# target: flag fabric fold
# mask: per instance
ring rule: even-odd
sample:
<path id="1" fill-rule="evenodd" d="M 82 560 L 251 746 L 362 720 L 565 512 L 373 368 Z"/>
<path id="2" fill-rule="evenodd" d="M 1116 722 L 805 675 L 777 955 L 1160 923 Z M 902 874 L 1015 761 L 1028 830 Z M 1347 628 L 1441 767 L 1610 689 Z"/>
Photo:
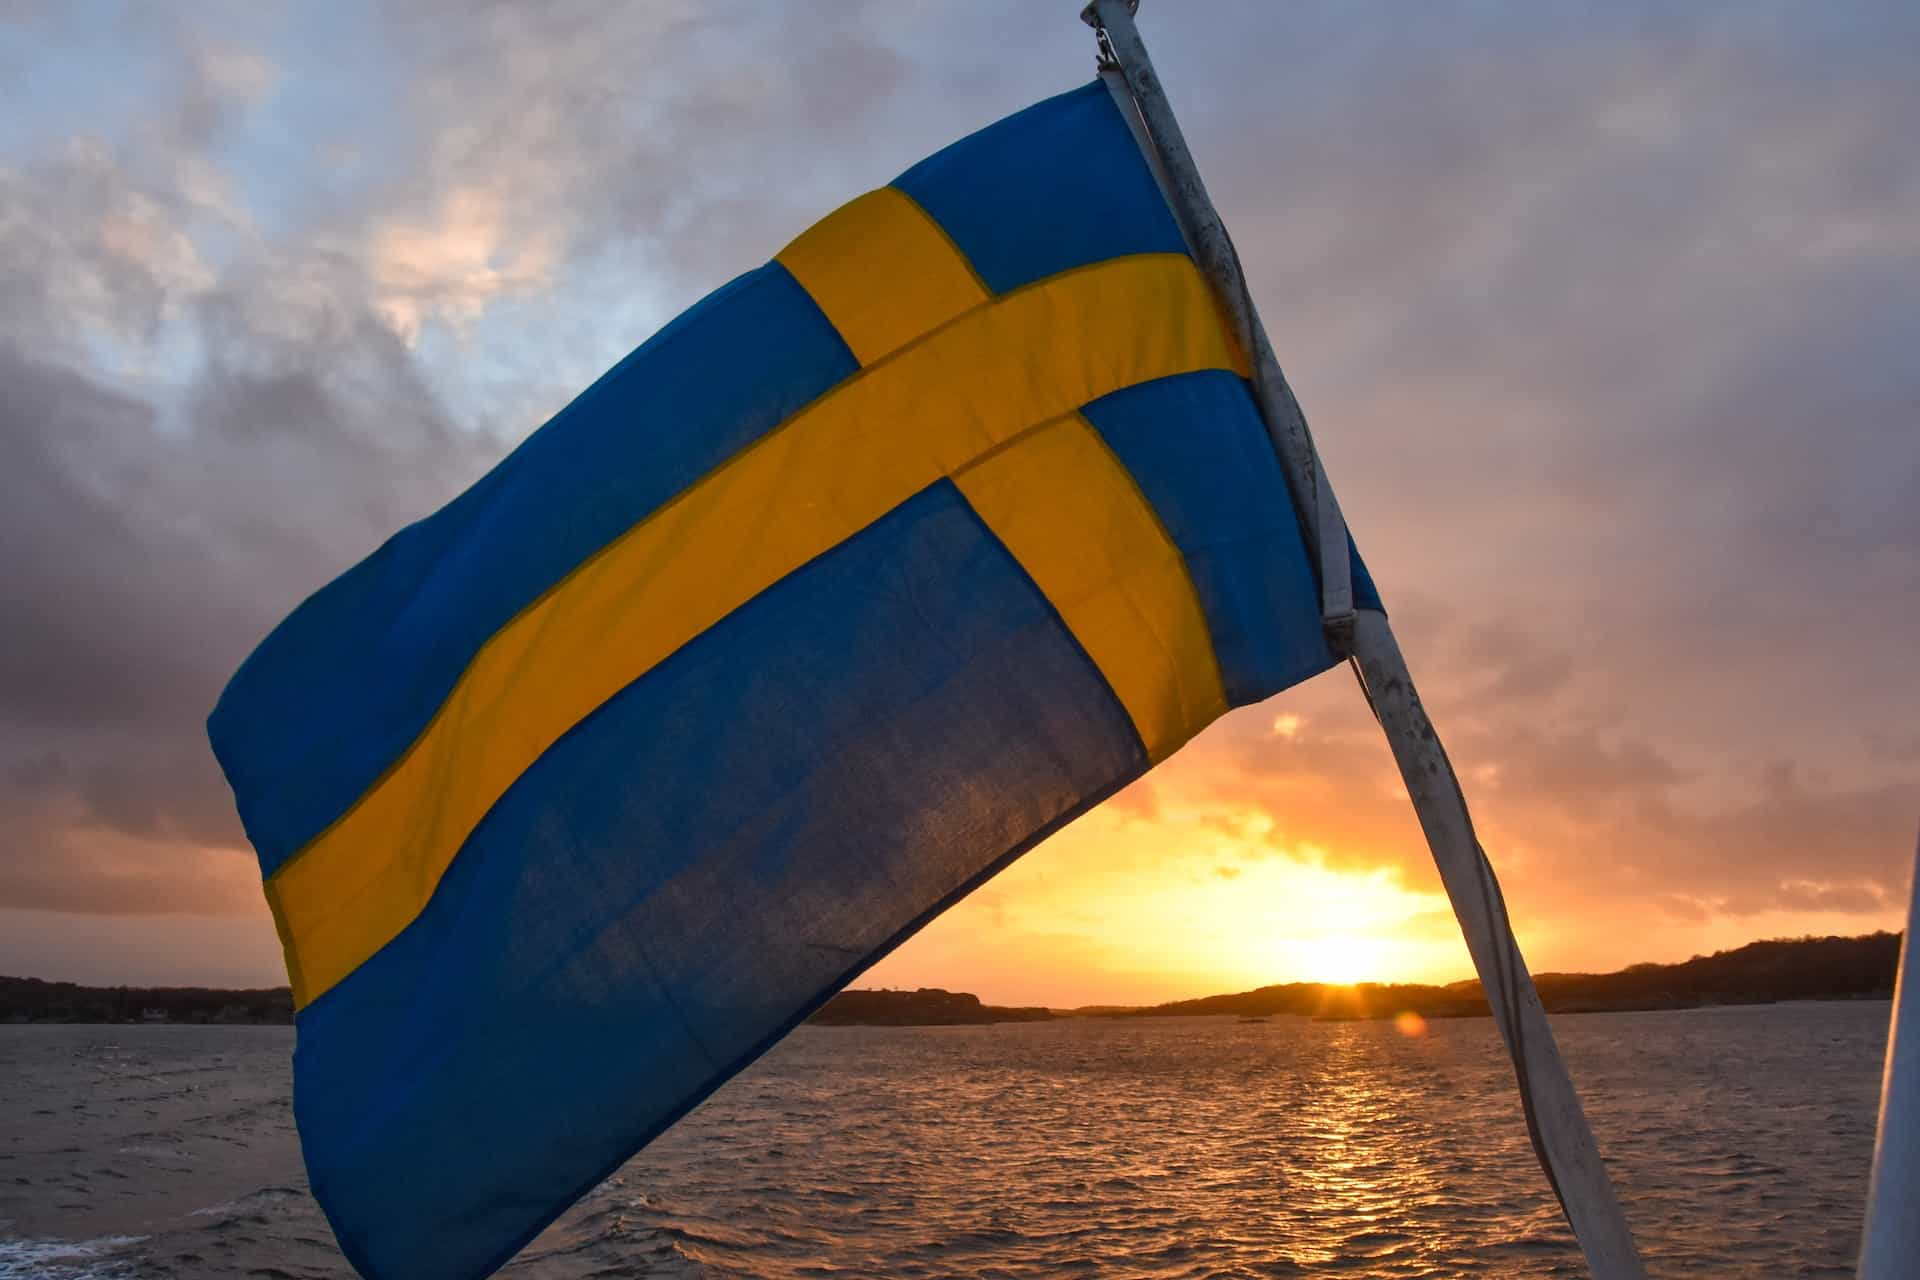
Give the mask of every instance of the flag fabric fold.
<path id="1" fill-rule="evenodd" d="M 356 1268 L 379 1278 L 482 1276 L 880 956 L 1046 835 L 1145 772 L 1218 716 L 1329 668 L 1314 573 L 1234 342 L 1113 100 L 1097 82 L 990 125 L 827 217 L 766 264 L 716 291 L 642 345 L 450 505 L 408 528 L 297 608 L 241 666 L 211 716 L 208 731 L 260 860 L 296 1001 L 295 1110 L 313 1190 Z M 1357 560 L 1356 594 L 1379 607 Z"/>

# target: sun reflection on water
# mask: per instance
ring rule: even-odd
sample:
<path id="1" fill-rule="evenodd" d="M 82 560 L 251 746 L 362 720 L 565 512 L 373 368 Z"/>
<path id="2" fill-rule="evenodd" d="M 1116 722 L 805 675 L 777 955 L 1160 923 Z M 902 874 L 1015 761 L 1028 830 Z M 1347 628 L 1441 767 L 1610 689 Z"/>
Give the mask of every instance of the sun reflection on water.
<path id="1" fill-rule="evenodd" d="M 1407 1110 L 1404 1089 L 1392 1087 L 1382 1061 L 1385 1045 L 1372 1027 L 1358 1024 L 1328 1029 L 1321 1045 L 1323 1053 L 1308 1077 L 1292 1135 L 1304 1157 L 1292 1166 L 1302 1200 L 1311 1210 L 1300 1215 L 1302 1229 L 1288 1260 L 1300 1266 L 1324 1267 L 1400 1250 L 1406 1243 L 1405 1233 L 1393 1227 L 1440 1200 L 1442 1179 L 1427 1157 L 1433 1141 L 1428 1125 Z"/>

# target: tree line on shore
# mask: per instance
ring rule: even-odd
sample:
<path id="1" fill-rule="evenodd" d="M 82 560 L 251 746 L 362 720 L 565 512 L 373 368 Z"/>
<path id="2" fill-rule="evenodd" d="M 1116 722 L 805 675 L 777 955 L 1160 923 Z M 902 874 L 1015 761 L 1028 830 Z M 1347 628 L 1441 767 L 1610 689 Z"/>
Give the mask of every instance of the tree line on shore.
<path id="1" fill-rule="evenodd" d="M 289 1023 L 293 1020 L 292 996 L 288 987 L 236 990 L 193 987 L 90 987 L 67 982 L 0 976 L 0 1023 L 133 1023 L 266 1024 Z"/>
<path id="2" fill-rule="evenodd" d="M 1859 936 L 1767 940 L 1674 964 L 1637 964 L 1610 974 L 1539 973 L 1535 980 L 1546 1008 L 1557 1013 L 1666 1009 L 1790 1000 L 1886 998 L 1893 993 L 1902 935 L 1882 932 Z M 909 991 L 847 990 L 835 996 L 809 1020 L 822 1025 L 962 1025 L 1046 1020 L 1066 1016 L 1146 1017 L 1295 1015 L 1331 1019 L 1391 1018 L 1408 1011 L 1429 1018 L 1485 1015 L 1489 1012 L 1477 980 L 1444 985 L 1290 983 L 1139 1008 L 1110 1007 L 1057 1011 L 984 1005 L 975 995 L 932 988 Z M 293 1022 L 292 998 L 286 987 L 240 990 L 187 987 L 101 987 L 0 976 L 0 1023 L 129 1023 L 272 1024 Z"/>
<path id="3" fill-rule="evenodd" d="M 1608 974 L 1540 973 L 1534 979 L 1544 1006 L 1553 1013 L 1652 1010 L 1817 999 L 1888 998 L 1892 994 L 1898 968 L 1901 934 L 1882 932 L 1854 937 L 1813 937 L 1767 940 L 1673 964 L 1642 963 Z M 1488 1015 L 1489 1008 L 1477 979 L 1445 985 L 1291 983 L 1120 1012 L 1120 1016 L 1230 1015 L 1260 1017 L 1288 1014 L 1329 1018 L 1391 1018 L 1408 1011 L 1428 1018 Z"/>

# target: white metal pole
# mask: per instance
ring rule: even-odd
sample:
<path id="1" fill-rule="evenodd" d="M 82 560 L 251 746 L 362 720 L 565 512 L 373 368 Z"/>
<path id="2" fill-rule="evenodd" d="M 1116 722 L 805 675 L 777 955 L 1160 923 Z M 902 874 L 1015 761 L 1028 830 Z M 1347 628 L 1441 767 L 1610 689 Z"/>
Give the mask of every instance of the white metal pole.
<path id="1" fill-rule="evenodd" d="M 1515 1069 L 1534 1148 L 1597 1280 L 1644 1280 L 1644 1268 L 1515 938 L 1496 879 L 1474 833 L 1463 793 L 1424 709 L 1384 613 L 1363 609 L 1353 616 L 1350 640 L 1353 653 L 1416 810 Z M 1210 199 L 1132 18 L 1137 0 L 1092 0 L 1082 17 L 1098 29 L 1132 96 L 1181 227 L 1255 362 L 1255 393 L 1324 576 L 1345 580 L 1348 550 L 1347 532 L 1297 402 L 1282 376 L 1222 220 Z M 1331 591 L 1323 607 L 1337 634 L 1336 602 Z"/>
<path id="2" fill-rule="evenodd" d="M 1463 793 L 1437 733 L 1427 715 L 1384 613 L 1361 609 L 1355 626 L 1355 657 L 1400 770 L 1516 1072 L 1530 1137 L 1596 1280 L 1643 1280 L 1646 1273 L 1578 1096 L 1517 943 L 1495 875 L 1477 839 Z"/>
<path id="3" fill-rule="evenodd" d="M 1878 1130 L 1858 1274 L 1860 1280 L 1905 1280 L 1920 1270 L 1920 976 L 1915 973 L 1914 929 L 1920 922 L 1920 854 L 1918 850 L 1889 1031 Z"/>
<path id="4" fill-rule="evenodd" d="M 1253 386 L 1270 437 L 1281 458 L 1296 511 L 1300 513 L 1309 545 L 1317 557 L 1323 589 L 1323 619 L 1342 653 L 1348 646 L 1353 610 L 1348 533 L 1337 502 L 1320 466 L 1305 418 L 1285 378 L 1259 317 L 1229 233 L 1214 207 L 1132 18 L 1138 0 L 1093 0 L 1081 16 L 1101 33 L 1137 108 L 1153 152 L 1148 153 L 1194 257 L 1215 288 L 1240 341 L 1251 356 L 1254 369 Z"/>

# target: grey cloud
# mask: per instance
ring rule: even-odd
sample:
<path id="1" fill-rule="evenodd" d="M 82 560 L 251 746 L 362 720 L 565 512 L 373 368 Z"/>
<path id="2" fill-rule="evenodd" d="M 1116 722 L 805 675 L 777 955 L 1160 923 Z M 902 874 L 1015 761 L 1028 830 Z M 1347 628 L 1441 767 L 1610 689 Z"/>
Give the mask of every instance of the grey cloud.
<path id="1" fill-rule="evenodd" d="M 1677 761 L 1665 748 L 1626 732 L 1604 696 L 1577 668 L 1565 684 L 1505 676 L 1558 667 L 1523 620 L 1505 628 L 1438 610 L 1412 611 L 1426 641 L 1415 673 L 1424 691 L 1445 691 L 1428 702 L 1473 806 L 1482 841 L 1531 921 L 1550 921 L 1570 911 L 1585 919 L 1655 917 L 1678 923 L 1801 909 L 1882 918 L 1899 903 L 1920 815 L 1920 774 L 1877 780 L 1781 758 L 1734 770 L 1723 761 Z M 1289 736 L 1271 732 L 1272 713 L 1246 712 L 1209 733 L 1150 781 L 1152 805 L 1201 812 L 1218 830 L 1246 840 L 1246 815 L 1263 814 L 1272 824 L 1263 841 L 1274 856 L 1299 857 L 1309 848 L 1335 868 L 1395 867 L 1410 884 L 1432 883 L 1431 862 L 1380 732 L 1344 672 L 1334 672 L 1269 704 L 1302 717 Z M 1479 698 L 1479 692 L 1517 688 L 1524 696 Z M 1486 643 L 1490 630 L 1507 636 L 1504 646 Z"/>
<path id="2" fill-rule="evenodd" d="M 1869 751 L 1878 759 L 1901 764 L 1911 764 L 1920 763 L 1920 734 L 1903 734 L 1876 732 L 1868 734 Z"/>
<path id="3" fill-rule="evenodd" d="M 24 836 L 34 843 L 35 858 L 0 857 L 0 901 L 7 911 L 55 912 L 97 919 L 109 931 L 114 919 L 149 916 L 257 917 L 261 911 L 259 881 L 251 860 L 227 851 L 153 843 L 137 846 L 116 843 L 98 828 L 77 827 L 72 840 L 50 841 L 47 835 L 50 825 L 70 816 L 57 811 L 31 814 L 36 820 Z M 0 824 L 0 837 L 12 844 L 17 823 Z"/>
<path id="4" fill-rule="evenodd" d="M 867 185 L 878 185 L 917 155 L 889 107 L 914 68 L 893 46 L 904 16 L 898 7 L 872 2 L 841 7 L 829 23 L 804 12 L 683 3 L 610 10 L 602 5 L 395 6 L 383 14 L 383 32 L 414 65 L 405 107 L 422 143 L 414 164 L 382 199 L 427 215 L 451 188 L 478 186 L 499 191 L 515 235 L 562 233 L 571 262 L 588 265 L 610 254 L 640 259 L 678 295 L 696 294 L 766 259 L 807 222 L 854 194 L 846 176 L 870 166 Z M 821 164 L 822 139 L 834 145 L 832 164 Z M 447 38 L 454 13 L 460 36 Z"/>
<path id="5" fill-rule="evenodd" d="M 46 728 L 77 718 L 109 730 L 150 726 L 178 718 L 184 711 L 174 696 L 182 674 L 197 663 L 198 627 L 182 596 L 204 572 L 195 551 L 161 530 L 143 528 L 119 496 L 146 480 L 140 457 L 125 446 L 157 432 L 153 407 L 100 386 L 79 372 L 28 361 L 11 348 L 0 348 L 0 382 L 9 389 L 0 417 L 0 444 L 10 463 L 0 474 L 0 539 L 8 548 L 4 594 L 11 636 L 0 656 L 0 680 L 11 722 Z M 128 617 L 139 617 L 145 626 L 128 627 Z"/>
<path id="6" fill-rule="evenodd" d="M 1823 8 L 1450 6 L 1378 16 L 1331 4 L 1210 8 L 1207 22 L 1145 24 L 1431 703 L 1517 892 L 1558 909 L 1573 898 L 1681 918 L 1772 909 L 1879 911 L 1911 855 L 1920 688 L 1898 678 L 1920 623 L 1920 376 L 1910 355 L 1920 335 L 1920 180 L 1909 160 L 1920 22 L 1910 7 L 1864 2 Z M 191 11 L 146 10 L 127 37 L 170 71 L 172 89 L 118 136 L 44 117 L 30 153 L 0 159 L 0 615 L 0 903 L 66 910 L 186 910 L 210 872 L 197 850 L 240 843 L 199 725 L 226 674 L 278 615 L 404 522 L 434 508 L 674 307 L 768 256 L 809 220 L 971 127 L 1086 77 L 1091 48 L 1069 12 L 865 4 L 835 9 L 503 4 L 398 6 L 289 27 L 266 89 L 236 70 Z M 1269 813 L 1276 845 L 1317 844 L 1336 862 L 1423 868 L 1425 856 L 1377 730 L 1342 674 L 1287 696 L 1307 726 L 1284 740 L 1261 710 L 1225 725 L 1115 803 L 1145 817 L 1179 802 Z M 454 260 L 427 271 L 393 247 L 401 231 Z M 25 15 L 52 42 L 69 18 L 44 5 Z"/>
<path id="7" fill-rule="evenodd" d="M 1902 125 L 1920 105 L 1910 67 L 1920 36 L 1911 8 L 1862 2 L 1809 13 L 1733 7 L 1423 11 L 1386 28 L 1308 5 L 1269 25 L 1286 47 L 1313 48 L 1255 109 L 1235 88 L 1270 47 L 1239 49 L 1209 23 L 1185 34 L 1193 59 L 1222 70 L 1206 81 L 1161 56 L 1240 241 L 1265 309 L 1440 725 L 1462 766 L 1498 769 L 1475 790 L 1487 827 L 1528 851 L 1514 874 L 1605 896 L 1600 867 L 1653 869 L 1732 910 L 1870 908 L 1906 874 L 1919 778 L 1898 750 L 1920 713 L 1908 649 L 1920 628 L 1920 378 L 1910 357 L 1920 320 L 1920 191 Z M 1362 748 L 1300 742 L 1247 749 L 1297 795 L 1366 765 Z M 1811 898 L 1788 883 L 1810 865 L 1865 888 Z M 1764 771 L 1777 758 L 1797 762 L 1806 780 L 1783 790 Z M 1357 812 L 1374 804 L 1376 773 L 1343 791 Z"/>
<path id="8" fill-rule="evenodd" d="M 305 594 L 470 480 L 498 446 L 452 429 L 407 351 L 373 315 L 365 281 L 260 255 L 218 283 L 172 278 L 136 253 L 117 253 L 100 232 L 121 209 L 146 210 L 156 236 L 177 228 L 157 211 L 180 206 L 125 169 L 104 146 L 90 148 L 82 165 L 51 163 L 0 182 L 0 296 L 13 323 L 0 339 L 0 547 L 0 615 L 9 619 L 0 657 L 0 903 L 51 910 L 129 912 L 237 909 L 230 869 L 249 862 L 228 852 L 220 875 L 206 871 L 205 850 L 246 847 L 200 727 L 223 682 L 253 642 Z M 83 359 L 85 334 L 105 329 L 154 359 L 184 364 L 179 380 L 116 376 Z M 102 324 L 100 316 L 135 317 L 130 324 Z"/>
<path id="9" fill-rule="evenodd" d="M 202 372 L 188 401 L 196 412 L 189 425 L 162 427 L 153 406 L 113 392 L 70 370 L 32 362 L 0 347 L 0 382 L 9 392 L 0 413 L 0 443 L 10 463 L 0 474 L 0 540 L 10 551 L 0 570 L 0 611 L 11 620 L 0 660 L 0 751 L 22 763 L 10 775 L 14 788 L 67 791 L 95 821 L 125 832 L 236 846 L 244 844 L 199 727 L 226 676 L 277 616 L 420 509 L 453 492 L 473 458 L 428 411 L 409 423 L 405 380 L 394 371 L 348 390 L 312 366 L 242 373 L 223 363 Z M 40 854 L 17 832 L 4 856 L 25 860 Z M 358 428 L 378 422 L 381 436 L 369 440 Z"/>

